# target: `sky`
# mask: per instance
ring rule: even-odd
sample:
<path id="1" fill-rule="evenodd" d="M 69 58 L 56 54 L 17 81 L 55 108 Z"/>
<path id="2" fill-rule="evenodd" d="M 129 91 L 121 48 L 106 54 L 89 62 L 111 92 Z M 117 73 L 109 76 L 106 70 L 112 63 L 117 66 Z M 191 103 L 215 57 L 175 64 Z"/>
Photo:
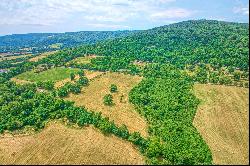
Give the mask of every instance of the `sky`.
<path id="1" fill-rule="evenodd" d="M 178 22 L 187 20 L 202 19 L 208 19 L 235 22 L 248 22 L 249 18 L 249 4 L 248 0 L 0 0 L 0 35 L 29 33 L 52 32 L 66 32 L 102 30 L 142 30 Z"/>

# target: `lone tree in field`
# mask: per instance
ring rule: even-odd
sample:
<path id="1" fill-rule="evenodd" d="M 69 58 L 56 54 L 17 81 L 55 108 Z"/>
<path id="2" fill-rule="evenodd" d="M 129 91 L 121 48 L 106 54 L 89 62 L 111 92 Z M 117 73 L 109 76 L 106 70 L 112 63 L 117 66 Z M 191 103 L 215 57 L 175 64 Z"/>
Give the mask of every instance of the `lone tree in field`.
<path id="1" fill-rule="evenodd" d="M 75 74 L 74 73 L 70 73 L 70 78 L 72 82 L 75 78 Z"/>
<path id="2" fill-rule="evenodd" d="M 110 88 L 110 92 L 113 93 L 117 92 L 118 90 L 117 86 L 115 84 L 111 84 Z"/>
<path id="3" fill-rule="evenodd" d="M 114 105 L 113 104 L 113 98 L 111 94 L 106 94 L 108 95 L 105 95 L 103 99 L 103 103 L 108 106 Z"/>

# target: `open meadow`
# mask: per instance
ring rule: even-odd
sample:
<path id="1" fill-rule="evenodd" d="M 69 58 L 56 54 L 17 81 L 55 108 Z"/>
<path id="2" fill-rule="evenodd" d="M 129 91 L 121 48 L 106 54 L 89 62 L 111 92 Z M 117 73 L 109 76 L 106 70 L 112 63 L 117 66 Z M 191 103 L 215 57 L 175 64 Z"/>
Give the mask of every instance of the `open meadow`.
<path id="1" fill-rule="evenodd" d="M 87 127 L 83 129 L 69 128 L 58 122 L 52 122 L 41 132 L 36 134 L 26 135 L 9 135 L 11 134 L 0 135 L 0 164 L 71 164 L 88 164 L 86 165 L 95 164 L 115 164 L 136 165 L 145 163 L 144 158 L 134 146 L 130 143 L 111 135 L 110 136 L 106 136 L 93 127 Z"/>
<path id="2" fill-rule="evenodd" d="M 70 77 L 70 73 L 76 73 L 81 70 L 79 69 L 69 68 L 65 68 L 59 67 L 58 68 L 54 68 L 44 71 L 43 71 L 39 73 L 35 73 L 35 71 L 28 71 L 21 74 L 15 77 L 16 78 L 21 80 L 25 80 L 34 82 L 43 81 L 59 81 Z"/>
<path id="3" fill-rule="evenodd" d="M 201 99 L 201 103 L 198 109 L 194 120 L 194 124 L 212 151 L 213 159 L 214 164 L 231 164 L 229 165 L 248 164 L 249 162 L 249 99 L 249 89 L 245 88 L 224 86 L 214 85 L 196 84 L 194 89 L 197 97 Z"/>
<path id="4" fill-rule="evenodd" d="M 108 72 L 100 77 L 93 79 L 88 87 L 83 88 L 81 94 L 77 95 L 71 94 L 65 99 L 72 101 L 74 101 L 77 106 L 84 106 L 89 109 L 96 112 L 101 112 L 103 116 L 108 117 L 112 120 L 114 120 L 115 124 L 121 125 L 124 124 L 128 127 L 129 131 L 136 131 L 140 132 L 143 136 L 147 136 L 147 126 L 146 122 L 135 110 L 132 104 L 129 103 L 128 98 L 128 94 L 130 90 L 140 82 L 142 78 L 138 76 L 133 76 L 117 73 Z M 114 105 L 112 106 L 105 106 L 103 102 L 103 98 L 105 95 L 110 93 L 110 84 L 115 84 L 118 88 L 118 92 L 111 94 L 113 95 Z"/>

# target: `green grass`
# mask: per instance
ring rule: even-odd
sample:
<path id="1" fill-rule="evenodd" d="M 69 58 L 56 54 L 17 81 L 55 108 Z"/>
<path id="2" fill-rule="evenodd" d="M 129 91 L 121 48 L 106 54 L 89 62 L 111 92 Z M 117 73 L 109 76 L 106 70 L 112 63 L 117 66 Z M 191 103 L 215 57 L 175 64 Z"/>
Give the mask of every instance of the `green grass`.
<path id="1" fill-rule="evenodd" d="M 75 73 L 79 71 L 81 69 L 65 68 L 54 68 L 40 73 L 36 73 L 33 71 L 29 71 L 21 74 L 16 77 L 17 78 L 22 80 L 26 80 L 34 82 L 43 81 L 59 81 L 70 77 L 70 73 Z"/>
<path id="2" fill-rule="evenodd" d="M 59 49 L 57 48 L 59 48 L 64 44 L 60 43 L 54 43 L 56 44 L 52 44 L 48 47 L 53 48 Z"/>
<path id="3" fill-rule="evenodd" d="M 96 56 L 89 56 L 79 57 L 69 62 L 73 62 L 79 64 L 87 64 L 91 63 L 91 59 L 94 59 L 98 57 L 102 57 L 103 56 L 98 56 L 94 55 Z"/>

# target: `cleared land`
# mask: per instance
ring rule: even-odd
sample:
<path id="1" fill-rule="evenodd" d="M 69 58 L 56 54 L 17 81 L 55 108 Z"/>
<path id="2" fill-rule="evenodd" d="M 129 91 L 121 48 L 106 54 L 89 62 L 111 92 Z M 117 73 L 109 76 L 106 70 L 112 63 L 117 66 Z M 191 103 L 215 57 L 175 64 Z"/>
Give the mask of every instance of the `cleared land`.
<path id="1" fill-rule="evenodd" d="M 91 80 L 96 77 L 101 75 L 105 73 L 104 72 L 94 71 L 84 70 L 86 77 L 90 80 Z M 59 81 L 55 83 L 55 88 L 57 88 L 61 87 L 68 82 L 73 82 L 70 78 L 66 78 L 66 79 Z M 76 76 L 76 80 L 80 79 L 79 78 L 79 76 Z"/>
<path id="2" fill-rule="evenodd" d="M 33 72 L 35 71 L 31 71 L 25 72 L 15 77 L 18 78 L 16 79 L 31 81 L 35 82 L 40 81 L 59 81 L 70 77 L 70 73 L 75 73 L 79 71 L 80 71 L 80 69 L 68 68 L 63 68 L 57 67 L 59 68 L 54 68 L 38 73 Z"/>
<path id="3" fill-rule="evenodd" d="M 86 64 L 91 63 L 91 59 L 98 58 L 96 57 L 101 57 L 103 56 L 91 55 L 87 55 L 89 56 L 79 57 L 67 63 L 73 63 L 82 64 Z"/>
<path id="4" fill-rule="evenodd" d="M 11 78 L 11 81 L 13 81 L 17 83 L 17 84 L 21 84 L 21 85 L 25 84 L 30 83 L 30 81 L 17 79 L 18 78 Z"/>
<path id="5" fill-rule="evenodd" d="M 5 56 L 0 54 L 0 61 L 6 60 L 10 60 L 20 58 L 31 56 L 32 54 L 21 55 L 15 56 L 16 55 L 10 56 Z"/>
<path id="6" fill-rule="evenodd" d="M 195 87 L 195 92 L 198 98 L 202 100 L 194 120 L 194 124 L 205 140 L 212 151 L 213 159 L 214 164 L 228 164 L 232 165 L 239 164 L 249 164 L 249 99 L 249 89 L 236 87 L 231 87 L 215 85 L 204 85 L 197 84 Z"/>
<path id="7" fill-rule="evenodd" d="M 142 77 L 128 75 L 117 73 L 112 73 L 108 72 L 100 77 L 93 79 L 88 87 L 82 89 L 82 93 L 78 95 L 71 94 L 65 99 L 69 100 L 74 101 L 77 106 L 84 106 L 89 109 L 96 112 L 101 112 L 103 116 L 108 117 L 112 120 L 118 125 L 124 124 L 128 127 L 129 131 L 135 132 L 136 131 L 140 132 L 143 136 L 147 136 L 147 126 L 146 122 L 135 110 L 132 104 L 129 103 L 128 99 L 128 95 L 129 91 L 141 81 Z M 103 98 L 106 94 L 110 93 L 110 84 L 116 84 L 118 88 L 118 93 L 113 93 L 114 105 L 112 106 L 105 106 L 103 103 Z"/>
<path id="8" fill-rule="evenodd" d="M 140 164 L 144 164 L 144 159 L 135 147 L 130 143 L 113 136 L 105 136 L 96 129 L 92 127 L 88 127 L 81 129 L 69 128 L 57 122 L 58 123 L 53 122 L 41 132 L 34 135 L 22 136 L 0 135 L 0 163 L 3 164 L 89 164 L 129 164 L 133 165 Z"/>
<path id="9" fill-rule="evenodd" d="M 37 61 L 46 57 L 57 52 L 58 51 L 50 51 L 52 52 L 47 52 L 43 53 L 40 55 L 30 59 L 28 60 L 32 62 L 37 62 Z"/>

